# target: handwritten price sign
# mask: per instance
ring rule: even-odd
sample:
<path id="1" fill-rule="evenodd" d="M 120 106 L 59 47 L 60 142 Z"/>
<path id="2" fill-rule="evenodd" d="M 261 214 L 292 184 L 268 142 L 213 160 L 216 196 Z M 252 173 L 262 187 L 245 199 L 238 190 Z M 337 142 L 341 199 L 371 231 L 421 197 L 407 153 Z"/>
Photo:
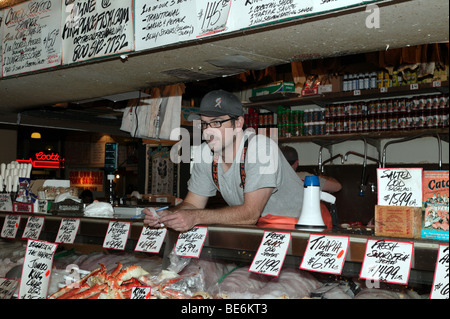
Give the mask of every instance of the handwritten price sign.
<path id="1" fill-rule="evenodd" d="M 55 242 L 73 244 L 80 225 L 80 219 L 74 218 L 63 218 L 61 221 L 57 236 Z"/>
<path id="2" fill-rule="evenodd" d="M 193 228 L 186 232 L 179 234 L 177 242 L 175 246 L 175 254 L 178 256 L 188 257 L 199 258 L 203 245 L 205 241 L 208 230 L 208 227 L 199 226 Z"/>
<path id="3" fill-rule="evenodd" d="M 0 300 L 7 299 L 11 299 L 19 283 L 17 280 L 4 278 L 0 277 Z"/>
<path id="4" fill-rule="evenodd" d="M 127 240 L 130 227 L 131 223 L 127 222 L 110 221 L 103 245 L 103 248 L 106 248 L 120 250 L 124 250 Z"/>
<path id="5" fill-rule="evenodd" d="M 368 239 L 362 267 L 361 269 L 360 278 L 397 284 L 407 284 L 409 277 L 412 259 L 414 243 L 406 242 L 383 240 Z"/>
<path id="6" fill-rule="evenodd" d="M 151 295 L 151 287 L 147 286 L 143 286 L 145 287 L 134 287 L 132 288 L 132 292 L 131 299 L 150 299 Z"/>
<path id="7" fill-rule="evenodd" d="M 440 245 L 438 255 L 432 290 L 430 295 L 430 299 L 449 299 L 449 245 Z"/>
<path id="8" fill-rule="evenodd" d="M 270 232 L 266 231 L 253 261 L 248 271 L 274 276 L 278 276 L 281 269 L 289 246 L 291 235 L 290 233 Z"/>
<path id="9" fill-rule="evenodd" d="M 40 217 L 30 216 L 27 221 L 27 223 L 24 231 L 22 237 L 22 239 L 38 239 L 44 224 L 44 217 Z"/>
<path id="10" fill-rule="evenodd" d="M 33 240 L 28 240 L 26 252 L 23 267 L 22 275 L 19 288 L 19 299 L 46 299 L 52 266 L 53 257 L 57 247 L 57 244 Z"/>
<path id="11" fill-rule="evenodd" d="M 155 229 L 147 227 L 143 227 L 142 231 L 137 244 L 135 248 L 135 251 L 147 252 L 152 253 L 158 253 L 160 250 L 165 238 L 168 229 L 163 228 L 159 229 Z"/>
<path id="12" fill-rule="evenodd" d="M 422 207 L 422 168 L 399 168 L 393 169 L 379 168 L 377 171 L 378 195 L 378 205 L 391 206 L 403 206 Z"/>
<path id="13" fill-rule="evenodd" d="M 308 244 L 300 266 L 301 269 L 318 272 L 336 274 L 341 274 L 348 249 L 349 242 L 349 238 L 344 236 L 319 235 L 311 234 L 309 238 Z"/>
<path id="14" fill-rule="evenodd" d="M 1 237 L 6 238 L 15 238 L 17 233 L 18 228 L 19 226 L 21 217 L 17 215 L 7 215 L 5 218 L 1 233 Z"/>

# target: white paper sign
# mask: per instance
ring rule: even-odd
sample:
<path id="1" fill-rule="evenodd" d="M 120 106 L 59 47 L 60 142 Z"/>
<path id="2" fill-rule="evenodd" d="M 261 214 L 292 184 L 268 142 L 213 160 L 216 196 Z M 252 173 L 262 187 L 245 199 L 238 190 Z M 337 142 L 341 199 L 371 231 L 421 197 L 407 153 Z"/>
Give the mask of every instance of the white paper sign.
<path id="1" fill-rule="evenodd" d="M 63 218 L 61 221 L 60 225 L 55 242 L 60 243 L 64 243 L 73 244 L 80 225 L 80 219 L 76 218 Z"/>
<path id="2" fill-rule="evenodd" d="M 131 299 L 150 299 L 151 295 L 151 287 L 149 286 L 141 286 L 139 287 L 134 287 L 132 288 L 132 292 Z"/>
<path id="3" fill-rule="evenodd" d="M 13 75 L 57 66 L 61 64 L 61 39 L 60 30 L 61 8 L 61 0 L 31 0 L 6 9 L 4 13 L 3 30 L 3 35 L 2 39 L 3 45 L 3 76 Z"/>
<path id="4" fill-rule="evenodd" d="M 21 217 L 17 215 L 6 215 L 2 229 L 1 233 L 1 237 L 6 238 L 15 238 L 19 227 Z"/>
<path id="5" fill-rule="evenodd" d="M 449 299 L 449 245 L 440 245 L 437 259 L 436 266 L 432 288 L 430 296 L 430 299 Z"/>
<path id="6" fill-rule="evenodd" d="M 11 198 L 10 194 L 4 193 L 2 194 L 0 194 L 0 211 L 5 212 L 12 212 L 13 210 Z"/>
<path id="7" fill-rule="evenodd" d="M 40 234 L 43 227 L 45 218 L 43 217 L 30 216 L 27 221 L 27 223 L 22 236 L 22 239 L 35 239 L 35 240 L 39 239 Z"/>
<path id="8" fill-rule="evenodd" d="M 197 226 L 186 232 L 179 234 L 177 242 L 175 246 L 175 254 L 178 256 L 188 257 L 199 258 L 204 243 L 208 232 L 208 228 L 203 226 Z"/>
<path id="9" fill-rule="evenodd" d="M 308 244 L 301 263 L 300 268 L 305 270 L 318 272 L 335 274 L 340 275 L 342 271 L 348 249 L 349 242 L 349 238 L 344 236 L 322 235 L 311 234 L 309 238 Z"/>
<path id="10" fill-rule="evenodd" d="M 19 290 L 19 299 L 45 299 L 47 295 L 51 272 L 52 267 L 53 257 L 57 247 L 57 244 L 50 243 L 42 241 L 28 240 Z"/>
<path id="11" fill-rule="evenodd" d="M 135 248 L 135 251 L 147 252 L 152 253 L 158 253 L 160 250 L 165 238 L 168 229 L 164 228 L 156 229 L 148 227 L 143 227 L 137 244 Z"/>
<path id="12" fill-rule="evenodd" d="M 19 283 L 17 280 L 5 278 L 0 277 L 0 300 L 3 299 L 10 299 L 13 295 Z"/>
<path id="13" fill-rule="evenodd" d="M 377 168 L 378 198 L 378 205 L 389 206 L 403 206 L 422 207 L 422 168 Z"/>
<path id="14" fill-rule="evenodd" d="M 103 248 L 106 248 L 120 250 L 124 250 L 127 240 L 130 227 L 130 222 L 110 221 L 103 245 Z"/>
<path id="15" fill-rule="evenodd" d="M 76 1 L 63 1 L 61 27 L 61 32 L 63 52 L 63 64 L 68 64 L 90 59 L 126 52 L 134 50 L 134 39 L 133 0 L 127 0 L 116 1 L 108 0 L 99 1 L 87 0 L 78 0 Z"/>
<path id="16" fill-rule="evenodd" d="M 272 276 L 278 276 L 281 269 L 290 243 L 291 235 L 290 233 L 274 232 L 265 231 L 263 238 L 253 261 L 249 269 L 249 271 Z"/>
<path id="17" fill-rule="evenodd" d="M 406 242 L 386 240 L 382 240 L 368 239 L 367 242 L 363 263 L 360 274 L 360 278 L 383 282 L 398 284 L 406 284 L 408 283 L 412 259 L 414 243 Z"/>

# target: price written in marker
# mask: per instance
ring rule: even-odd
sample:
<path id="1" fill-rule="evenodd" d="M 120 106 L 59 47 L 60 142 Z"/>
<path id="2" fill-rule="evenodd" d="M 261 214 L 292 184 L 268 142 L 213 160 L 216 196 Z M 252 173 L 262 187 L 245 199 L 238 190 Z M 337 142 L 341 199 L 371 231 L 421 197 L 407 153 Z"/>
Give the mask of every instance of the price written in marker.
<path id="1" fill-rule="evenodd" d="M 188 257 L 199 258 L 204 243 L 208 232 L 208 228 L 203 226 L 197 226 L 186 232 L 179 234 L 177 242 L 175 246 L 175 254 L 178 256 Z"/>
<path id="2" fill-rule="evenodd" d="M 74 241 L 80 225 L 80 219 L 74 218 L 63 218 L 61 221 L 57 236 L 55 242 L 62 243 L 72 244 Z"/>
<path id="3" fill-rule="evenodd" d="M 147 252 L 152 253 L 158 253 L 160 250 L 165 238 L 168 229 L 163 228 L 159 229 L 155 229 L 148 227 L 143 227 L 142 231 L 137 244 L 135 248 L 135 251 Z"/>
<path id="4" fill-rule="evenodd" d="M 433 283 L 431 292 L 430 299 L 449 299 L 449 245 L 440 245 L 438 255 Z"/>
<path id="5" fill-rule="evenodd" d="M 151 297 L 151 287 L 147 286 L 142 286 L 140 287 L 134 287 L 132 288 L 132 292 L 131 299 L 150 299 Z"/>
<path id="6" fill-rule="evenodd" d="M 7 215 L 5 218 L 1 233 L 1 237 L 4 238 L 15 238 L 19 227 L 21 217 L 17 215 Z"/>
<path id="7" fill-rule="evenodd" d="M 24 231 L 22 237 L 22 239 L 38 239 L 44 224 L 44 217 L 40 217 L 30 216 L 27 221 L 27 223 Z"/>
<path id="8" fill-rule="evenodd" d="M 407 284 L 409 277 L 412 259 L 414 244 L 410 242 L 406 242 L 385 240 L 380 240 L 368 239 L 367 242 L 363 263 L 360 274 L 360 278 L 397 284 Z"/>
<path id="9" fill-rule="evenodd" d="M 40 241 L 32 240 L 28 240 L 26 252 L 23 265 L 23 269 L 21 279 L 19 290 L 19 299 L 45 299 L 47 294 L 52 266 L 53 258 L 55 252 L 58 245 L 56 244 Z"/>
<path id="10" fill-rule="evenodd" d="M 422 168 L 379 168 L 377 171 L 378 197 L 378 205 L 387 206 L 401 206 L 422 207 Z"/>
<path id="11" fill-rule="evenodd" d="M 104 240 L 103 247 L 104 248 L 114 249 L 119 250 L 124 250 L 127 240 L 130 227 L 131 224 L 129 222 L 125 222 L 111 221 L 109 224 L 107 232 Z"/>
<path id="12" fill-rule="evenodd" d="M 253 261 L 249 269 L 249 271 L 272 276 L 278 276 L 283 264 L 290 242 L 291 234 L 289 233 L 273 232 L 265 231 L 263 238 Z"/>
<path id="13" fill-rule="evenodd" d="M 324 273 L 341 274 L 347 253 L 350 238 L 343 236 L 319 235 L 311 234 L 309 238 L 308 244 L 300 266 L 301 269 Z"/>

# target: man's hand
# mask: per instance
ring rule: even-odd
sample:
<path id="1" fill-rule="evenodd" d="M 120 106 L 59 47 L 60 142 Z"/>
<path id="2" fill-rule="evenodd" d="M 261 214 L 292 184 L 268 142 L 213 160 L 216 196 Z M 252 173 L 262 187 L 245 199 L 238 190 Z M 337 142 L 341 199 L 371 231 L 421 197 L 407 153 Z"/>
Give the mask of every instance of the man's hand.
<path id="1" fill-rule="evenodd" d="M 148 207 L 150 208 L 146 208 L 141 212 L 145 214 L 144 221 L 144 225 L 155 228 L 156 227 L 164 227 L 163 223 L 162 225 L 160 219 L 160 218 L 168 214 L 168 211 L 161 211 L 157 213 L 155 208 L 153 207 Z"/>
<path id="2" fill-rule="evenodd" d="M 194 227 L 197 223 L 197 210 L 187 209 L 180 209 L 160 217 L 159 221 L 165 225 L 165 226 L 173 229 L 180 232 L 184 232 L 189 230 Z"/>

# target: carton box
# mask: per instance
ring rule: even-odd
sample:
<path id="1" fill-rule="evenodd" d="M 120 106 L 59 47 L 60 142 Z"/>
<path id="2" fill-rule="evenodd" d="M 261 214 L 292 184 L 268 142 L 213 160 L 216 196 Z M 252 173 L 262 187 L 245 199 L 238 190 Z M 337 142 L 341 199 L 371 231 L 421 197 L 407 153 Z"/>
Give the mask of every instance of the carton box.
<path id="1" fill-rule="evenodd" d="M 400 206 L 387 206 L 375 205 L 375 236 L 382 236 L 406 238 L 420 238 L 422 211 L 420 207 Z"/>
<path id="2" fill-rule="evenodd" d="M 422 211 L 423 215 L 422 222 L 421 237 L 426 238 L 440 240 L 444 240 L 448 242 L 449 238 L 449 171 L 423 171 L 423 180 Z"/>
<path id="3" fill-rule="evenodd" d="M 171 206 L 174 206 L 176 197 L 172 195 L 159 195 L 145 194 L 141 197 L 143 197 L 143 199 L 148 201 L 149 202 L 163 203 L 167 203 Z"/>
<path id="4" fill-rule="evenodd" d="M 277 93 L 282 92 L 295 92 L 295 86 L 294 82 L 284 81 L 278 81 L 265 86 L 252 89 L 252 95 L 253 97 Z"/>

